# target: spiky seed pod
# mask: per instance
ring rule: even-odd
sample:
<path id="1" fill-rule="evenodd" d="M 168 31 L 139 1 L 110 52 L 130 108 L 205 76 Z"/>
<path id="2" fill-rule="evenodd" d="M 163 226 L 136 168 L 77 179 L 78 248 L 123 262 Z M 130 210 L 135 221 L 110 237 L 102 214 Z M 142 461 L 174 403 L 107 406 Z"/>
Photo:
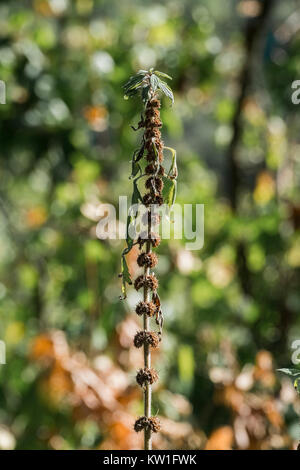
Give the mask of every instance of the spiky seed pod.
<path id="1" fill-rule="evenodd" d="M 137 383 L 142 387 L 143 387 L 147 384 L 151 384 L 155 383 L 158 379 L 158 374 L 156 370 L 152 368 L 148 368 L 146 367 L 142 369 L 141 369 L 137 372 L 136 379 Z"/>
<path id="2" fill-rule="evenodd" d="M 137 304 L 136 308 L 136 312 L 138 316 L 146 315 L 150 317 L 154 316 L 156 312 L 156 307 L 154 303 L 152 302 L 141 301 Z"/>
<path id="3" fill-rule="evenodd" d="M 151 163 L 149 164 L 145 167 L 145 172 L 147 175 L 151 175 L 156 173 L 157 167 L 157 166 Z"/>
<path id="4" fill-rule="evenodd" d="M 134 431 L 137 432 L 137 433 L 149 428 L 149 421 L 147 417 L 145 416 L 141 416 L 143 417 L 139 417 L 135 422 L 134 427 Z"/>
<path id="5" fill-rule="evenodd" d="M 158 347 L 160 340 L 158 334 L 152 331 L 148 331 L 142 330 L 138 332 L 137 332 L 134 338 L 134 347 L 139 348 L 146 344 L 147 344 L 154 349 Z"/>
<path id="6" fill-rule="evenodd" d="M 137 291 L 143 287 L 144 285 L 144 277 L 145 276 L 141 275 L 137 277 L 134 282 L 134 287 Z"/>
<path id="7" fill-rule="evenodd" d="M 160 176 L 164 176 L 165 172 L 164 168 L 160 165 L 158 172 L 157 171 L 157 165 L 151 163 L 145 167 L 145 173 L 148 175 L 155 175 L 157 173 L 159 177 Z"/>
<path id="8" fill-rule="evenodd" d="M 147 179 L 145 183 L 145 187 L 148 189 L 158 191 L 160 194 L 163 188 L 163 182 L 161 178 L 157 177 L 151 177 Z"/>
<path id="9" fill-rule="evenodd" d="M 141 267 L 145 266 L 150 268 L 154 268 L 157 265 L 158 261 L 157 255 L 154 253 L 142 253 L 138 256 L 137 260 L 137 264 Z"/>
<path id="10" fill-rule="evenodd" d="M 145 122 L 145 127 L 150 128 L 157 128 L 162 127 L 162 122 L 157 118 L 153 117 L 151 118 L 147 118 Z"/>
<path id="11" fill-rule="evenodd" d="M 161 240 L 158 234 L 151 232 L 149 237 L 151 242 L 152 247 L 155 248 L 158 246 L 159 246 Z M 141 249 L 145 242 L 146 243 L 148 239 L 148 235 L 147 232 L 142 232 L 138 239 L 138 243 Z"/>
<path id="12" fill-rule="evenodd" d="M 153 417 L 147 418 L 146 416 L 142 416 L 137 419 L 134 425 L 134 429 L 137 433 L 142 431 L 145 430 L 150 430 L 155 433 L 159 432 L 161 428 L 161 424 L 158 418 L 157 417 Z"/>
<path id="13" fill-rule="evenodd" d="M 149 419 L 149 423 L 151 431 L 155 433 L 159 432 L 161 429 L 161 423 L 159 419 L 160 418 L 154 417 L 150 417 Z"/>
<path id="14" fill-rule="evenodd" d="M 144 281 L 144 285 L 152 291 L 156 291 L 158 287 L 158 281 L 155 275 L 153 274 L 149 274 L 151 275 L 146 276 Z"/>
<path id="15" fill-rule="evenodd" d="M 144 213 L 142 217 L 142 222 L 143 224 L 148 226 L 149 222 L 151 225 L 151 227 L 155 226 L 159 224 L 161 220 L 161 216 L 159 214 L 151 213 L 151 211 L 148 211 Z"/>
<path id="16" fill-rule="evenodd" d="M 138 290 L 144 287 L 148 288 L 153 291 L 156 291 L 158 287 L 158 281 L 154 274 L 153 274 L 145 276 L 143 275 L 138 276 L 135 281 L 134 284 L 135 289 Z"/>
<path id="17" fill-rule="evenodd" d="M 154 98 L 148 102 L 147 107 L 148 108 L 158 108 L 158 110 L 161 106 L 160 100 L 159 100 L 155 98 Z"/>
<path id="18" fill-rule="evenodd" d="M 146 193 L 143 197 L 143 204 L 146 206 L 150 206 L 148 205 L 154 204 L 156 203 L 156 199 L 155 196 L 154 196 L 150 193 Z"/>
<path id="19" fill-rule="evenodd" d="M 151 151 L 151 146 L 148 150 L 148 152 L 146 158 L 148 162 L 155 162 L 156 160 L 156 156 L 154 151 L 152 149 Z"/>
<path id="20" fill-rule="evenodd" d="M 155 233 L 151 233 L 150 235 L 150 239 L 152 247 L 155 248 L 160 245 L 161 240 L 159 235 Z"/>
<path id="21" fill-rule="evenodd" d="M 163 197 L 159 194 L 158 193 L 155 197 L 155 203 L 159 206 L 161 206 L 164 202 Z"/>

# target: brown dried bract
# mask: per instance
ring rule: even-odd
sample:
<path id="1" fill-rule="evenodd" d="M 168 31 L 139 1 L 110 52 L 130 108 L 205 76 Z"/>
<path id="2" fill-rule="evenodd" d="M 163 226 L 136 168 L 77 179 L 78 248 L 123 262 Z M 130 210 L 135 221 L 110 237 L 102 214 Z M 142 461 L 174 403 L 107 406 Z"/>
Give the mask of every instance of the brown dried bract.
<path id="1" fill-rule="evenodd" d="M 138 256 L 137 260 L 137 264 L 141 267 L 145 266 L 150 268 L 154 268 L 157 265 L 158 261 L 157 255 L 154 253 L 142 253 Z"/>
<path id="2" fill-rule="evenodd" d="M 141 275 L 137 277 L 134 282 L 134 287 L 137 291 L 143 287 L 144 285 L 144 277 L 145 276 Z"/>
<path id="3" fill-rule="evenodd" d="M 147 232 L 142 232 L 138 239 L 138 243 L 140 248 L 146 243 L 148 239 L 149 239 L 153 248 L 155 248 L 158 246 L 159 246 L 161 240 L 158 234 L 151 232 L 149 236 Z"/>
<path id="4" fill-rule="evenodd" d="M 159 418 L 155 417 L 150 417 L 149 419 L 149 423 L 151 431 L 155 433 L 159 432 L 161 428 L 161 424 Z"/>
<path id="5" fill-rule="evenodd" d="M 134 347 L 139 348 L 146 344 L 155 349 L 158 347 L 160 340 L 158 334 L 152 331 L 146 331 L 142 330 L 142 331 L 137 332 L 134 338 Z"/>
<path id="6" fill-rule="evenodd" d="M 145 187 L 148 189 L 156 191 L 161 192 L 163 188 L 163 182 L 161 178 L 157 177 L 151 177 L 147 179 L 145 183 Z"/>
<path id="7" fill-rule="evenodd" d="M 140 432 L 144 430 L 151 430 L 151 432 L 157 433 L 161 428 L 161 424 L 158 418 L 157 417 L 153 417 L 147 418 L 146 416 L 142 416 L 137 419 L 134 425 L 134 428 L 135 432 Z"/>
<path id="8" fill-rule="evenodd" d="M 158 281 L 154 274 L 152 274 L 147 276 L 146 276 L 144 280 L 144 285 L 150 289 L 150 290 L 155 291 L 157 290 L 158 286 Z"/>
<path id="9" fill-rule="evenodd" d="M 156 382 L 158 379 L 158 374 L 156 370 L 152 368 L 148 368 L 144 367 L 146 368 L 141 369 L 137 372 L 136 379 L 137 383 L 142 387 L 143 387 L 148 384 L 152 384 Z"/>
<path id="10" fill-rule="evenodd" d="M 146 315 L 150 317 L 152 317 L 156 312 L 156 307 L 154 303 L 152 302 L 141 301 L 137 304 L 136 309 L 136 311 L 137 315 L 141 316 L 145 314 Z"/>
<path id="11" fill-rule="evenodd" d="M 143 214 L 142 218 L 142 222 L 144 225 L 148 225 L 150 223 L 151 226 L 155 226 L 159 224 L 161 220 L 161 216 L 159 214 L 153 213 L 151 211 L 147 211 Z"/>
<path id="12" fill-rule="evenodd" d="M 145 167 L 145 173 L 148 175 L 154 175 L 157 173 L 158 176 L 164 176 L 165 172 L 164 168 L 161 166 L 159 166 L 158 172 L 157 170 L 158 166 L 152 163 L 151 163 Z"/>
<path id="13" fill-rule="evenodd" d="M 160 108 L 161 106 L 160 100 L 159 100 L 155 98 L 154 98 L 149 101 L 148 101 L 147 105 L 147 109 L 151 107 L 156 108 Z"/>

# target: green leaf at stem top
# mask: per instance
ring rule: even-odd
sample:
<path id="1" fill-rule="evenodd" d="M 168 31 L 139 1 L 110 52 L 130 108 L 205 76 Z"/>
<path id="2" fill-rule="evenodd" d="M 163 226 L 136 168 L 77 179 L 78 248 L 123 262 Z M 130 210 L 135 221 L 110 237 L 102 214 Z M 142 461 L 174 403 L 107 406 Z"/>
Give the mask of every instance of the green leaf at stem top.
<path id="1" fill-rule="evenodd" d="M 151 95 L 151 91 L 155 93 L 158 89 L 174 103 L 174 96 L 172 90 L 166 82 L 160 79 L 163 78 L 168 79 L 172 79 L 170 76 L 162 72 L 158 71 L 153 72 L 153 69 L 148 70 L 150 71 L 141 70 L 137 72 L 137 74 L 129 78 L 127 82 L 124 86 L 124 98 L 128 99 L 128 98 L 133 96 L 141 92 L 142 100 L 146 103 L 150 99 Z"/>

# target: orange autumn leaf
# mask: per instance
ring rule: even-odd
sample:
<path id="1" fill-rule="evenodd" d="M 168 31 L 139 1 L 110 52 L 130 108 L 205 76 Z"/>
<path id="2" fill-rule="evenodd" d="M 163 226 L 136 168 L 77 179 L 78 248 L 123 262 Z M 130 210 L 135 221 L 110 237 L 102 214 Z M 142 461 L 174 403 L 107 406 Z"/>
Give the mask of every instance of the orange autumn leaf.
<path id="1" fill-rule="evenodd" d="M 233 429 L 229 426 L 223 426 L 214 431 L 213 432 L 209 438 L 206 443 L 205 450 L 231 450 L 233 445 L 234 437 Z"/>

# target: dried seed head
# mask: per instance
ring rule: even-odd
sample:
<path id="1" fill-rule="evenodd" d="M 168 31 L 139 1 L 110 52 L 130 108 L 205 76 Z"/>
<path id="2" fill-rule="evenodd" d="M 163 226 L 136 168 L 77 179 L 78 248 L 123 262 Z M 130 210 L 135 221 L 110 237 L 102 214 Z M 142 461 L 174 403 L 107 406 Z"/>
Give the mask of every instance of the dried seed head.
<path id="1" fill-rule="evenodd" d="M 145 183 L 145 188 L 154 190 L 153 189 L 159 192 L 161 192 L 163 188 L 163 182 L 161 178 L 157 177 L 151 177 L 147 179 Z"/>
<path id="2" fill-rule="evenodd" d="M 152 368 L 148 368 L 144 367 L 146 368 L 141 369 L 137 372 L 136 379 L 137 383 L 142 387 L 146 385 L 147 384 L 151 384 L 155 383 L 158 379 L 158 374 L 156 370 Z"/>
<path id="3" fill-rule="evenodd" d="M 152 118 L 147 118 L 145 122 L 145 126 L 143 127 L 152 128 L 158 128 L 162 127 L 162 123 L 160 119 L 156 117 L 150 117 Z"/>
<path id="4" fill-rule="evenodd" d="M 161 424 L 159 418 L 155 417 L 150 417 L 149 419 L 149 423 L 151 431 L 155 433 L 159 432 L 161 428 Z"/>
<path id="5" fill-rule="evenodd" d="M 148 101 L 147 106 L 147 108 L 153 107 L 154 108 L 160 108 L 161 105 L 160 100 L 156 99 L 158 98 L 153 98 L 152 100 Z"/>
<path id="6" fill-rule="evenodd" d="M 156 161 L 156 157 L 155 152 L 154 153 L 152 146 L 152 142 L 150 148 L 148 148 L 148 152 L 146 156 L 146 160 L 149 162 L 154 162 Z M 147 149 L 147 144 L 146 147 Z"/>
<path id="7" fill-rule="evenodd" d="M 151 432 L 157 433 L 161 428 L 160 420 L 156 417 L 152 417 L 148 418 L 146 416 L 142 416 L 137 419 L 134 425 L 134 428 L 135 432 L 140 432 L 144 430 L 144 429 L 149 430 L 150 428 Z"/>
<path id="8" fill-rule="evenodd" d="M 150 302 L 142 301 L 138 303 L 136 307 L 136 311 L 137 315 L 141 316 L 145 314 L 146 315 L 150 317 L 152 317 L 156 312 L 156 308 L 154 303 L 152 302 Z"/>
<path id="9" fill-rule="evenodd" d="M 142 331 L 137 332 L 134 338 L 134 347 L 139 348 L 146 344 L 155 349 L 158 347 L 160 340 L 158 334 L 152 331 L 146 331 L 142 330 Z"/>
<path id="10" fill-rule="evenodd" d="M 154 253 L 142 253 L 138 256 L 137 260 L 137 264 L 141 267 L 145 266 L 151 268 L 155 267 L 157 265 L 158 261 L 157 255 Z"/>
<path id="11" fill-rule="evenodd" d="M 156 173 L 157 167 L 156 165 L 149 163 L 151 164 L 148 164 L 145 168 L 145 173 L 149 175 L 154 174 Z"/>
<path id="12" fill-rule="evenodd" d="M 146 128 L 145 133 L 145 140 L 152 142 L 154 138 L 155 140 L 156 147 L 161 138 L 161 133 L 159 129 L 157 128 Z"/>
<path id="13" fill-rule="evenodd" d="M 148 206 L 152 204 L 155 204 L 156 200 L 155 202 L 155 197 L 150 193 L 146 193 L 143 197 L 143 204 L 146 206 Z"/>
<path id="14" fill-rule="evenodd" d="M 159 194 L 158 193 L 155 197 L 155 203 L 160 206 L 164 203 L 163 197 Z"/>
<path id="15" fill-rule="evenodd" d="M 135 422 L 134 427 L 135 432 L 137 432 L 137 433 L 149 428 L 149 424 L 148 419 L 146 416 L 141 416 L 143 417 L 139 417 Z"/>
<path id="16" fill-rule="evenodd" d="M 155 226 L 159 224 L 161 220 L 161 216 L 158 214 L 152 213 L 151 211 L 147 211 L 143 214 L 142 219 L 142 223 L 145 225 L 151 224 L 151 226 Z"/>
<path id="17" fill-rule="evenodd" d="M 155 248 L 159 245 L 161 240 L 160 239 L 159 235 L 154 233 L 151 233 L 150 236 L 151 243 L 153 248 Z"/>
<path id="18" fill-rule="evenodd" d="M 159 176 L 164 176 L 165 174 L 165 172 L 164 167 L 160 166 L 158 173 Z"/>
<path id="19" fill-rule="evenodd" d="M 160 113 L 159 108 L 151 107 L 147 107 L 145 113 L 145 119 L 158 118 L 160 118 Z"/>
<path id="20" fill-rule="evenodd" d="M 149 274 L 151 275 L 146 276 L 144 282 L 146 287 L 147 287 L 152 291 L 156 291 L 158 287 L 158 281 L 154 274 Z"/>
<path id="21" fill-rule="evenodd" d="M 155 175 L 156 173 L 160 176 L 164 176 L 165 172 L 163 167 L 161 166 L 159 167 L 158 172 L 157 171 L 157 165 L 151 163 L 145 167 L 145 173 L 148 175 Z"/>
<path id="22" fill-rule="evenodd" d="M 138 243 L 141 249 L 144 243 L 146 243 L 148 239 L 150 240 L 153 248 L 155 248 L 159 245 L 161 240 L 158 234 L 151 232 L 149 236 L 147 232 L 142 232 L 138 239 Z"/>
<path id="23" fill-rule="evenodd" d="M 143 287 L 144 283 L 144 277 L 145 276 L 141 275 L 137 277 L 134 282 L 134 287 L 137 291 L 138 290 Z"/>

